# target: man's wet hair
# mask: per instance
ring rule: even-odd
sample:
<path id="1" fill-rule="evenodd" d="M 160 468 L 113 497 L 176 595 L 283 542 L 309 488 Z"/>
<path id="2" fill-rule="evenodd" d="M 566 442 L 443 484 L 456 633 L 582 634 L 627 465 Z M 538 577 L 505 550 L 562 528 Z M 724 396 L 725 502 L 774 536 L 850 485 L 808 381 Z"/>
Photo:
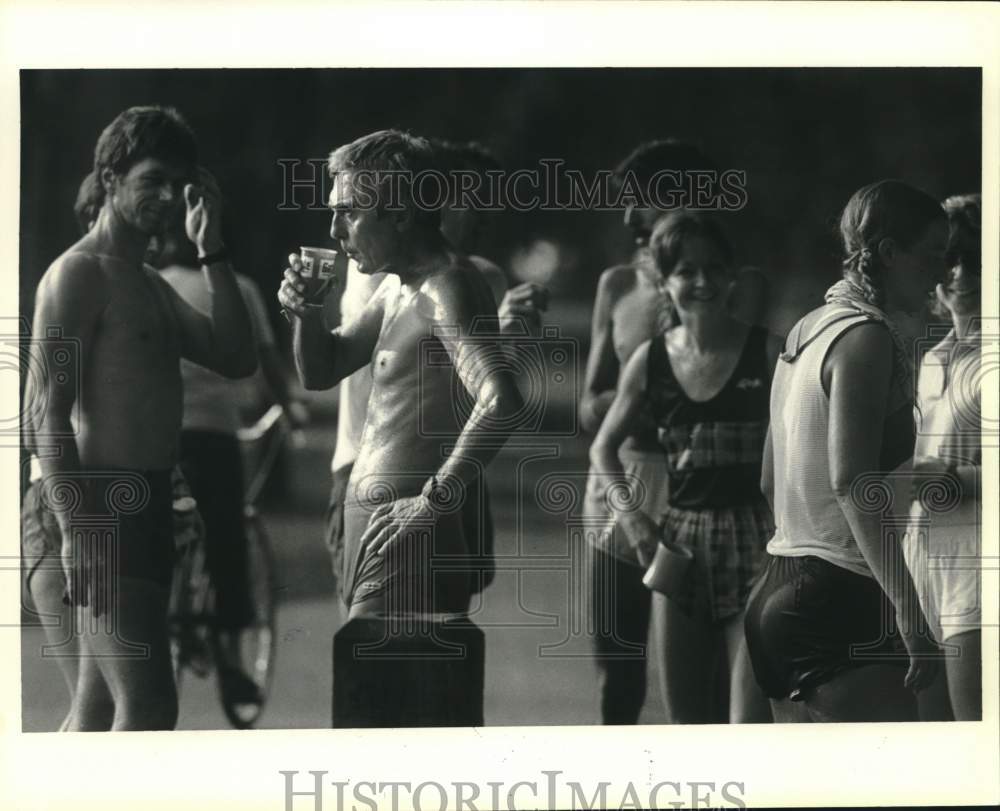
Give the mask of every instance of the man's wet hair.
<path id="1" fill-rule="evenodd" d="M 197 143 L 192 129 L 178 111 L 172 107 L 150 106 L 136 106 L 123 111 L 104 129 L 97 141 L 94 156 L 94 174 L 99 180 L 104 169 L 109 169 L 117 175 L 126 174 L 135 163 L 147 158 L 155 158 L 188 167 L 193 171 L 198 161 Z"/>
<path id="2" fill-rule="evenodd" d="M 362 172 L 377 180 L 377 184 L 380 208 L 385 202 L 385 196 L 394 185 L 390 176 L 382 173 L 401 173 L 404 180 L 398 187 L 402 192 L 402 200 L 391 200 L 392 205 L 402 205 L 412 209 L 415 220 L 436 230 L 440 223 L 440 209 L 421 206 L 414 200 L 408 178 L 412 179 L 422 172 L 442 171 L 437 162 L 437 154 L 427 139 L 396 129 L 387 129 L 371 133 L 339 147 L 330 154 L 328 161 L 328 173 L 332 179 L 342 172 L 358 173 Z"/>
<path id="3" fill-rule="evenodd" d="M 614 170 L 614 179 L 621 185 L 629 172 L 644 186 L 658 172 L 669 170 L 685 172 L 695 170 L 717 171 L 717 165 L 695 144 L 674 138 L 646 141 L 635 148 Z"/>

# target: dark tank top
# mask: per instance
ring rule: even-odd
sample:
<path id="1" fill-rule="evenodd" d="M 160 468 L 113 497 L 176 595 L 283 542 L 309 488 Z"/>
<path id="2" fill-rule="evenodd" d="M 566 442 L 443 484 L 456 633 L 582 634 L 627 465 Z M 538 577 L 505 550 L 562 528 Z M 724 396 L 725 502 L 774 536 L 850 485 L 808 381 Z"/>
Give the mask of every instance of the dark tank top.
<path id="1" fill-rule="evenodd" d="M 736 367 L 721 390 L 710 400 L 700 402 L 689 399 L 675 377 L 665 345 L 665 333 L 659 335 L 650 345 L 647 374 L 647 390 L 660 444 L 667 456 L 670 506 L 683 509 L 708 509 L 744 505 L 761 500 L 760 479 L 764 443 L 769 419 L 770 377 L 766 351 L 767 331 L 759 327 L 751 327 Z"/>

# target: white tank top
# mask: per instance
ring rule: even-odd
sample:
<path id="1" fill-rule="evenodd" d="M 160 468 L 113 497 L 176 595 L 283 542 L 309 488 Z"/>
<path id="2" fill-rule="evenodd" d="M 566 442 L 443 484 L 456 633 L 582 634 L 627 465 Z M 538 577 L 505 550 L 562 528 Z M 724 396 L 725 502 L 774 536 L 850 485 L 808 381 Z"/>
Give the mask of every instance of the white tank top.
<path id="1" fill-rule="evenodd" d="M 837 308 L 816 324 L 808 336 L 802 337 L 802 320 L 791 331 L 773 377 L 770 406 L 774 477 L 774 512 L 776 531 L 766 550 L 777 556 L 815 556 L 860 575 L 873 576 L 855 540 L 833 490 L 830 478 L 828 441 L 829 399 L 822 385 L 822 367 L 831 345 L 848 329 L 871 319 L 852 310 Z"/>

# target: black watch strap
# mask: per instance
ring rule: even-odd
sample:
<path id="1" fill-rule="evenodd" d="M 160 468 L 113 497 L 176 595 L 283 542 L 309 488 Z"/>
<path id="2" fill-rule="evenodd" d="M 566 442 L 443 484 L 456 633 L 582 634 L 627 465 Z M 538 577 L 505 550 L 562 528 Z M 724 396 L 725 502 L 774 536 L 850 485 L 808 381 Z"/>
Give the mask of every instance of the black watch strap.
<path id="1" fill-rule="evenodd" d="M 229 251 L 225 248 L 223 248 L 207 255 L 199 255 L 198 258 L 199 264 L 203 266 L 209 266 L 229 259 Z"/>

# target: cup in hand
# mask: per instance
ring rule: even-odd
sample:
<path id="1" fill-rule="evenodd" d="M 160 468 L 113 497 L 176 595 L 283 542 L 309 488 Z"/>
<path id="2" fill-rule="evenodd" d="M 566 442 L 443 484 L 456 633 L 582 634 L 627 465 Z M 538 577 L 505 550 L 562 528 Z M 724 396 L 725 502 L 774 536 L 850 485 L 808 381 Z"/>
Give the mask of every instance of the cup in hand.
<path id="1" fill-rule="evenodd" d="M 342 287 L 346 279 L 348 260 L 347 255 L 331 249 L 307 246 L 300 246 L 301 277 L 306 283 L 306 297 L 311 300 L 322 295 L 334 284 L 338 284 Z"/>

